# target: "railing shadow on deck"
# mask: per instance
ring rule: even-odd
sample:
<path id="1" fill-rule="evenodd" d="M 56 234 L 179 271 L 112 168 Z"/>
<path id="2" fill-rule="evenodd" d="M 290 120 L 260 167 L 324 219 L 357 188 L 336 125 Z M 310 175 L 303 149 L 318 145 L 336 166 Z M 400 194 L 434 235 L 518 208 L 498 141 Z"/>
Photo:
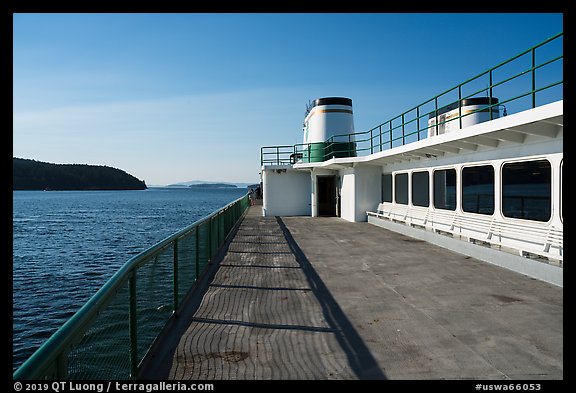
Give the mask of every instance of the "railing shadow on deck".
<path id="1" fill-rule="evenodd" d="M 188 294 L 182 303 L 182 307 L 179 313 L 174 319 L 171 324 L 166 326 L 162 334 L 158 337 L 154 346 L 151 350 L 150 354 L 140 366 L 140 371 L 136 379 L 141 380 L 168 380 L 171 366 L 180 338 L 184 335 L 189 326 L 193 321 L 195 313 L 200 307 L 204 295 L 210 287 L 213 280 L 221 265 L 220 263 L 227 252 L 233 239 L 238 231 L 240 225 L 245 218 L 236 224 L 226 239 L 223 245 L 216 253 L 208 264 L 204 272 L 198 279 L 195 286 Z"/>
<path id="2" fill-rule="evenodd" d="M 283 232 L 285 237 L 297 260 L 301 266 L 310 284 L 312 290 L 322 307 L 327 322 L 333 330 L 342 349 L 346 354 L 351 368 L 359 379 L 371 379 L 378 380 L 387 379 L 377 362 L 366 345 L 336 301 L 302 250 L 292 236 L 289 230 L 280 217 L 276 217 L 278 223 Z"/>
<path id="3" fill-rule="evenodd" d="M 276 221 L 292 253 L 279 252 L 282 254 L 289 254 L 295 257 L 297 265 L 291 266 L 274 266 L 262 264 L 245 263 L 224 263 L 224 257 L 229 253 L 237 253 L 237 251 L 230 251 L 230 247 L 236 236 L 237 231 L 230 237 L 214 259 L 214 263 L 197 287 L 194 295 L 189 298 L 185 307 L 171 331 L 164 335 L 157 354 L 152 357 L 152 361 L 147 365 L 143 367 L 139 379 L 168 379 L 180 338 L 185 334 L 191 323 L 222 325 L 235 325 L 241 327 L 249 327 L 267 329 L 273 329 L 279 331 L 296 331 L 321 332 L 333 334 L 346 357 L 350 369 L 359 380 L 382 380 L 387 378 L 368 348 L 334 298 L 280 217 L 276 217 Z M 261 323 L 240 320 L 198 317 L 197 312 L 200 308 L 205 294 L 213 287 L 236 289 L 252 289 L 262 291 L 275 291 L 282 290 L 311 291 L 321 308 L 327 327 L 309 326 L 305 324 Z M 221 267 L 264 268 L 280 268 L 301 269 L 310 288 L 259 287 L 251 285 L 226 285 L 214 283 L 214 279 Z M 268 253 L 254 252 L 261 255 Z"/>

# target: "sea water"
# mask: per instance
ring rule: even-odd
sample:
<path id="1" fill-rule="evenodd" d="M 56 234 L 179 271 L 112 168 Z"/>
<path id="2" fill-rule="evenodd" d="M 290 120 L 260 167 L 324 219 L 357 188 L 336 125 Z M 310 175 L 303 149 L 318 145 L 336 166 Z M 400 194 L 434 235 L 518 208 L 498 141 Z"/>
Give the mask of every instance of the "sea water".
<path id="1" fill-rule="evenodd" d="M 243 188 L 157 188 L 134 191 L 13 191 L 13 370 L 17 368 L 84 304 L 128 259 L 190 224 L 245 194 L 247 190 Z"/>

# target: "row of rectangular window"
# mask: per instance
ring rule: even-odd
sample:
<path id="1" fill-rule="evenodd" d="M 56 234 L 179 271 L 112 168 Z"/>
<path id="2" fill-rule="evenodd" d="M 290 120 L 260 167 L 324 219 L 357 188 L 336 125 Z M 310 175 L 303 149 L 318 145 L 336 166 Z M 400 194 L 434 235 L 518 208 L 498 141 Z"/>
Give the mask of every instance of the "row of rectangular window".
<path id="1" fill-rule="evenodd" d="M 551 200 L 552 196 L 551 181 L 552 172 L 550 162 L 545 160 L 528 161 L 505 163 L 502 168 L 502 214 L 506 217 L 548 222 L 551 216 Z M 494 169 L 492 165 L 463 167 L 461 173 L 461 204 L 464 212 L 490 215 L 494 214 L 495 204 Z M 456 210 L 456 169 L 450 169 L 433 170 L 433 207 L 439 209 Z M 412 176 L 412 204 L 416 206 L 428 207 L 430 203 L 430 177 L 428 171 L 413 171 Z M 394 198 L 396 203 L 403 204 L 408 204 L 408 173 L 396 173 L 394 177 Z M 382 202 L 392 202 L 392 174 L 383 174 L 382 179 Z"/>

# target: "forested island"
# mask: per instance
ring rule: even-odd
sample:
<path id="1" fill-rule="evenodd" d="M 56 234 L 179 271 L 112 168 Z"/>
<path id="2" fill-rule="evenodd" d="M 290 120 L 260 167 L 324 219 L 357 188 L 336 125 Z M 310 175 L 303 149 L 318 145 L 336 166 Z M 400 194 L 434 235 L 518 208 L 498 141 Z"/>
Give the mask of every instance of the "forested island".
<path id="1" fill-rule="evenodd" d="M 145 182 L 119 169 L 107 166 L 80 164 L 57 164 L 13 157 L 13 190 L 142 190 L 147 189 Z"/>

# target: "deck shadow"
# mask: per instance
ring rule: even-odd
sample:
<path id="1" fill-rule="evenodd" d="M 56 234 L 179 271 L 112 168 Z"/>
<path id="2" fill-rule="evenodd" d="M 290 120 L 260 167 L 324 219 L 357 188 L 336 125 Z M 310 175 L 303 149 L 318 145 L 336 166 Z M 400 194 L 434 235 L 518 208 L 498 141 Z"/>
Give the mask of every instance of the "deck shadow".
<path id="1" fill-rule="evenodd" d="M 279 225 L 278 239 L 284 238 L 291 252 L 293 266 L 266 265 L 252 261 L 244 263 L 231 263 L 225 258 L 235 253 L 230 250 L 232 244 L 245 228 L 238 227 L 214 259 L 213 263 L 201 278 L 196 287 L 188 297 L 178 316 L 159 341 L 154 356 L 143 365 L 138 379 L 168 379 L 173 378 L 171 369 L 181 361 L 186 362 L 189 371 L 190 363 L 199 362 L 198 367 L 208 374 L 201 374 L 201 379 L 250 379 L 259 374 L 261 378 L 284 379 L 316 379 L 314 359 L 318 362 L 323 355 L 314 346 L 318 334 L 333 335 L 334 348 L 340 347 L 342 364 L 346 364 L 349 370 L 346 378 L 355 377 L 359 379 L 387 379 L 379 365 L 293 237 L 280 217 L 266 221 Z M 272 270 L 291 271 L 302 277 L 302 285 L 292 288 L 288 282 L 275 282 L 270 286 L 257 285 L 251 282 L 218 282 L 218 274 L 222 267 Z M 242 361 L 230 363 L 228 346 L 247 355 L 254 339 L 258 334 L 277 338 L 281 357 L 263 365 L 273 369 L 247 371 L 247 367 L 259 367 L 252 359 L 251 366 L 244 366 Z M 288 293 L 308 293 L 318 309 L 315 318 L 307 319 L 312 310 L 304 308 L 299 310 L 294 319 L 286 320 L 287 307 L 270 301 L 280 291 Z M 256 321 L 238 317 L 249 302 L 259 296 L 268 296 L 262 312 L 270 312 L 270 320 Z M 184 351 L 189 351 L 183 359 L 182 349 L 178 350 L 181 340 L 193 344 Z M 299 350 L 303 351 L 304 357 L 294 365 Z M 213 291 L 231 291 L 221 298 Z M 320 314 L 325 320 L 325 326 L 318 325 Z M 292 374 L 287 366 L 294 366 Z M 262 254 L 254 249 L 252 254 Z M 215 299 L 222 299 L 216 302 L 210 302 Z M 248 356 L 245 361 L 251 363 Z M 288 273 L 280 273 L 283 277 Z M 248 329 L 253 329 L 254 335 Z"/>
<path id="2" fill-rule="evenodd" d="M 377 362 L 366 345 L 332 295 L 284 223 L 281 217 L 277 216 L 276 219 L 287 241 L 309 282 L 312 291 L 318 300 L 321 306 L 327 322 L 336 335 L 337 340 L 348 359 L 349 364 L 356 375 L 359 379 L 371 379 L 380 380 L 387 379 Z"/>

